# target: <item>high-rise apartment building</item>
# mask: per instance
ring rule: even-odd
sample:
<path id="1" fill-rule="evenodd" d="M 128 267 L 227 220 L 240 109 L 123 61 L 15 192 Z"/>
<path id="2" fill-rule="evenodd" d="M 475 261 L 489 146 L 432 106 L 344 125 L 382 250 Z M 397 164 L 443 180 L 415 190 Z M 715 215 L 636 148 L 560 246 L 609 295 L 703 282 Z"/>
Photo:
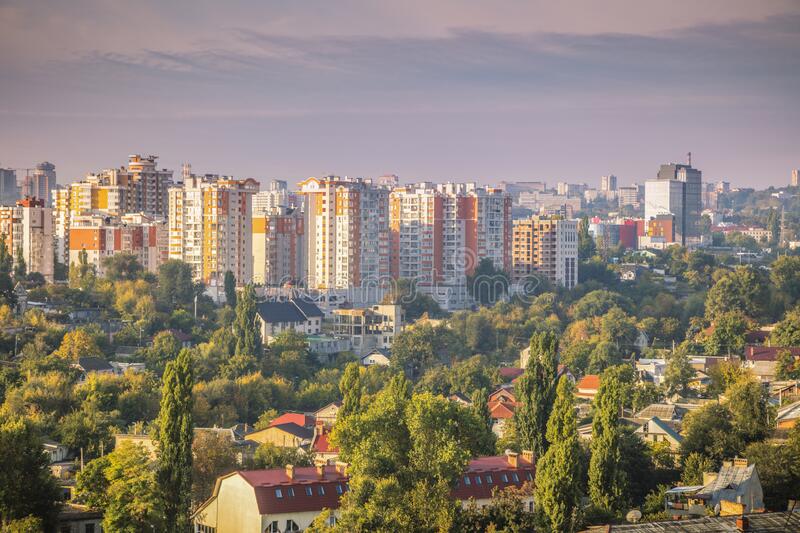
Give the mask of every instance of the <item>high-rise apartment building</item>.
<path id="1" fill-rule="evenodd" d="M 306 264 L 304 234 L 304 215 L 297 209 L 275 207 L 267 212 L 253 205 L 252 232 L 253 282 L 279 288 L 288 282 L 295 284 L 304 280 Z"/>
<path id="2" fill-rule="evenodd" d="M 115 217 L 95 213 L 73 216 L 69 230 L 69 264 L 79 264 L 81 252 L 85 252 L 88 264 L 93 265 L 98 275 L 105 275 L 103 259 L 121 253 L 126 253 L 134 255 L 143 268 L 151 272 L 156 272 L 158 268 L 167 258 L 167 225 L 162 219 L 140 214 L 131 214 Z"/>
<path id="3" fill-rule="evenodd" d="M 439 283 L 447 285 L 462 285 L 482 259 L 489 258 L 495 267 L 510 272 L 512 266 L 511 255 L 511 195 L 499 189 L 477 186 L 473 184 L 459 184 L 449 183 L 437 185 L 423 184 L 395 189 L 390 198 L 390 217 L 392 252 L 392 276 L 397 279 L 402 278 L 414 279 L 423 286 Z"/>
<path id="4" fill-rule="evenodd" d="M 300 183 L 300 194 L 304 197 L 305 217 L 304 227 L 306 244 L 307 270 L 307 287 L 317 289 L 344 289 L 354 287 L 385 285 L 390 276 L 389 225 L 388 203 L 389 189 L 375 186 L 370 181 L 330 176 L 321 178 L 310 178 Z"/>
<path id="5" fill-rule="evenodd" d="M 56 178 L 55 165 L 49 162 L 43 162 L 36 165 L 34 169 L 24 177 L 22 184 L 20 195 L 24 198 L 36 198 L 44 200 L 46 206 L 50 206 L 52 199 L 51 193 L 56 185 Z"/>
<path id="6" fill-rule="evenodd" d="M 181 260 L 191 265 L 194 278 L 207 283 L 214 281 L 221 285 L 225 272 L 232 271 L 239 285 L 249 283 L 252 279 L 253 258 L 252 253 L 252 196 L 259 190 L 259 183 L 252 179 L 240 180 L 225 177 L 221 178 L 191 176 L 180 185 L 169 189 L 168 197 L 169 229 L 169 258 Z"/>
<path id="7" fill-rule="evenodd" d="M 513 272 L 515 281 L 521 281 L 530 276 L 541 275 L 550 281 L 571 289 L 578 283 L 578 248 L 577 221 L 564 219 L 557 217 L 546 217 L 534 216 L 529 219 L 515 220 L 513 227 Z"/>
<path id="8" fill-rule="evenodd" d="M 168 190 L 172 183 L 172 171 L 165 169 L 156 169 L 157 156 L 150 155 L 146 157 L 135 154 L 129 156 L 128 169 L 120 169 L 118 176 L 127 188 L 128 204 L 127 213 L 140 212 L 148 215 L 164 217 L 168 212 Z"/>
<path id="9" fill-rule="evenodd" d="M 253 216 L 260 216 L 275 212 L 275 208 L 291 208 L 296 207 L 296 195 L 288 191 L 287 182 L 283 180 L 271 180 L 257 193 L 253 196 Z"/>
<path id="10" fill-rule="evenodd" d="M 69 231 L 71 219 L 70 202 L 71 187 L 57 187 L 52 192 L 53 234 L 55 253 L 55 257 L 57 261 L 64 265 L 69 265 Z"/>
<path id="11" fill-rule="evenodd" d="M 662 214 L 672 214 L 675 218 L 675 226 L 676 240 L 683 245 L 698 241 L 700 237 L 700 220 L 702 209 L 702 172 L 688 165 L 670 163 L 661 166 L 656 180 L 647 180 L 645 187 L 645 221 Z"/>
<path id="12" fill-rule="evenodd" d="M 7 168 L 0 168 L 0 205 L 13 206 L 19 198 L 19 187 L 17 186 L 16 173 L 13 169 Z"/>
<path id="13" fill-rule="evenodd" d="M 617 177 L 614 175 L 607 175 L 605 176 L 601 176 L 601 186 L 600 188 L 601 192 L 609 192 L 617 190 Z"/>
<path id="14" fill-rule="evenodd" d="M 623 186 L 618 188 L 618 195 L 619 207 L 630 206 L 638 208 L 640 204 L 639 191 L 638 185 L 629 186 Z"/>
<path id="15" fill-rule="evenodd" d="M 793 169 L 791 172 L 791 179 L 790 183 L 792 187 L 796 187 L 800 186 L 800 169 Z"/>
<path id="16" fill-rule="evenodd" d="M 52 282 L 54 278 L 52 210 L 46 206 L 44 200 L 32 198 L 26 198 L 16 202 L 16 206 L 0 206 L 0 239 L 4 239 L 9 251 L 13 256 L 15 264 L 20 251 L 28 272 L 37 272 L 43 275 L 48 282 Z"/>

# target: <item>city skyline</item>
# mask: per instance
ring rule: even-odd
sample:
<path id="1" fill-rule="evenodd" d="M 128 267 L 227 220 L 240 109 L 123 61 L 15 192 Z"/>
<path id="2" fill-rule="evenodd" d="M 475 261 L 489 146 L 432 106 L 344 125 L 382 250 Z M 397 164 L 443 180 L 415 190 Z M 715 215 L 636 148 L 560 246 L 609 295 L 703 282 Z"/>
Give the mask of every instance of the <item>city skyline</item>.
<path id="1" fill-rule="evenodd" d="M 761 2 L 646 3 L 610 2 L 602 13 L 590 13 L 583 2 L 556 5 L 510 2 L 490 11 L 477 3 L 437 3 L 436 7 L 352 2 L 336 5 L 235 2 L 222 15 L 210 5 L 109 4 L 86 0 L 68 8 L 52 2 L 5 2 L 0 8 L 0 22 L 8 29 L 0 38 L 4 76 L 0 166 L 29 167 L 45 160 L 55 163 L 60 184 L 71 182 L 102 168 L 113 167 L 129 153 L 159 154 L 159 165 L 176 171 L 187 160 L 199 171 L 262 179 L 282 178 L 294 184 L 310 176 L 330 174 L 371 177 L 394 172 L 405 182 L 536 180 L 599 183 L 600 175 L 615 174 L 621 186 L 653 178 L 662 162 L 684 162 L 688 150 L 709 181 L 724 179 L 739 187 L 787 184 L 799 158 L 792 126 L 799 121 L 800 7 L 789 1 Z M 39 32 L 48 39 L 30 39 Z"/>

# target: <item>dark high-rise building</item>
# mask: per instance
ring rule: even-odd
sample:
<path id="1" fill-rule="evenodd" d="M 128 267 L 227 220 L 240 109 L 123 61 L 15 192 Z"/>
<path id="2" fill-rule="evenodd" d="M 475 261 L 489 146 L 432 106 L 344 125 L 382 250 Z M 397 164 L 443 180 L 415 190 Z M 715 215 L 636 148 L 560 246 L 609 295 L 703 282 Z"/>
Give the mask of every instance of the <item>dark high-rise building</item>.
<path id="1" fill-rule="evenodd" d="M 677 237 L 682 244 L 698 241 L 701 235 L 700 228 L 700 222 L 703 205 L 702 200 L 702 172 L 686 164 L 669 163 L 661 166 L 656 180 L 649 180 L 647 186 L 650 193 L 646 199 L 646 205 L 650 208 L 651 212 L 658 211 L 675 215 Z M 660 184 L 666 185 L 670 182 L 668 189 L 660 186 Z"/>
<path id="2" fill-rule="evenodd" d="M 51 206 L 52 192 L 56 184 L 56 178 L 55 165 L 46 161 L 36 165 L 32 172 L 26 175 L 22 184 L 21 197 L 36 198 L 44 200 L 46 206 Z"/>
<path id="3" fill-rule="evenodd" d="M 0 205 L 13 206 L 19 198 L 19 189 L 16 180 L 16 172 L 12 169 L 0 168 Z"/>

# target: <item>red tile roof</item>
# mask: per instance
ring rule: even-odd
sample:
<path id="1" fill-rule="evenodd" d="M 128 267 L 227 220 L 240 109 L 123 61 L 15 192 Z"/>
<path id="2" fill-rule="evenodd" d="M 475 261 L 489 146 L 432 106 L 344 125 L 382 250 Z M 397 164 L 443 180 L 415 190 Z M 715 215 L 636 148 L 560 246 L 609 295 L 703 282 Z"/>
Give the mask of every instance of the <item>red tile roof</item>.
<path id="1" fill-rule="evenodd" d="M 591 374 L 590 375 L 586 375 L 578 382 L 577 387 L 578 390 L 584 389 L 585 390 L 591 390 L 598 391 L 600 384 L 600 375 Z"/>
<path id="2" fill-rule="evenodd" d="M 315 467 L 295 467 L 293 479 L 289 479 L 285 469 L 276 469 L 243 471 L 237 472 L 249 484 L 253 486 L 260 515 L 267 514 L 312 511 L 319 511 L 324 508 L 334 509 L 338 508 L 340 496 L 337 485 L 343 493 L 347 490 L 348 477 L 338 472 L 335 466 L 324 466 L 324 479 L 319 478 Z M 281 489 L 281 498 L 277 496 L 276 489 Z M 307 494 L 306 488 L 311 488 L 311 495 Z M 323 494 L 318 494 L 322 486 Z"/>
<path id="3" fill-rule="evenodd" d="M 500 377 L 507 381 L 512 380 L 518 377 L 524 373 L 524 369 L 520 368 L 512 367 L 503 367 L 499 369 Z"/>
<path id="4" fill-rule="evenodd" d="M 489 402 L 488 405 L 490 413 L 490 417 L 496 419 L 508 419 L 513 417 L 516 405 L 516 403 L 506 402 Z"/>
<path id="5" fill-rule="evenodd" d="M 778 347 L 768 346 L 748 345 L 745 349 L 745 356 L 747 361 L 777 361 L 779 353 L 783 351 L 789 351 L 794 357 L 800 357 L 800 347 Z"/>
<path id="6" fill-rule="evenodd" d="M 466 473 L 458 479 L 457 484 L 451 493 L 452 497 L 461 500 L 467 500 L 471 498 L 480 499 L 488 499 L 492 497 L 492 491 L 496 488 L 503 490 L 509 487 L 521 488 L 525 483 L 532 483 L 535 478 L 535 465 L 519 454 L 517 467 L 512 467 L 506 455 L 483 457 L 471 460 Z M 468 478 L 469 484 L 465 483 Z"/>
<path id="7" fill-rule="evenodd" d="M 301 413 L 284 413 L 271 421 L 269 427 L 290 423 L 293 423 L 299 426 L 306 427 L 313 427 L 315 423 L 315 418 Z"/>
<path id="8" fill-rule="evenodd" d="M 338 449 L 330 443 L 329 438 L 329 434 L 324 433 L 322 434 L 318 434 L 315 436 L 311 446 L 314 451 L 320 453 L 338 453 Z"/>

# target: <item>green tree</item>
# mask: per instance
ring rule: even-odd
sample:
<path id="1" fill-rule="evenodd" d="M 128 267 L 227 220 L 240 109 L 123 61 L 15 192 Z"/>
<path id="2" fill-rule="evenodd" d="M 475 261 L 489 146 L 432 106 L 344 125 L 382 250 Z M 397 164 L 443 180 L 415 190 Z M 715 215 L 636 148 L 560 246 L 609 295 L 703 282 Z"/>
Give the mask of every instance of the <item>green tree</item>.
<path id="1" fill-rule="evenodd" d="M 721 314 L 738 311 L 750 318 L 758 319 L 767 315 L 766 311 L 769 301 L 768 283 L 761 271 L 747 266 L 741 266 L 721 276 L 706 294 L 706 318 L 714 322 Z"/>
<path id="2" fill-rule="evenodd" d="M 533 334 L 530 344 L 530 358 L 524 373 L 520 377 L 516 386 L 516 397 L 519 404 L 514 414 L 515 425 L 520 446 L 524 449 L 533 451 L 536 457 L 542 457 L 547 448 L 546 428 L 555 397 L 556 382 L 558 366 L 557 362 L 558 338 L 552 331 Z"/>
<path id="3" fill-rule="evenodd" d="M 591 457 L 589 467 L 589 496 L 595 508 L 605 512 L 616 512 L 621 511 L 625 503 L 624 499 L 627 483 L 626 475 L 620 464 L 622 459 L 620 442 L 621 434 L 618 422 L 622 405 L 622 386 L 614 375 L 603 375 L 595 401 L 595 412 L 592 424 Z"/>
<path id="4" fill-rule="evenodd" d="M 773 426 L 774 412 L 769 403 L 769 394 L 759 382 L 752 378 L 746 377 L 731 385 L 725 394 L 728 400 L 728 406 L 731 412 L 733 426 L 736 432 L 745 443 L 763 440 L 770 432 Z"/>
<path id="5" fill-rule="evenodd" d="M 738 354 L 743 351 L 745 343 L 745 335 L 747 331 L 747 322 L 745 317 L 740 311 L 734 311 L 730 312 L 717 314 L 713 324 L 713 331 L 709 337 L 704 340 L 704 347 L 707 354 L 714 355 Z"/>
<path id="6" fill-rule="evenodd" d="M 193 439 L 192 400 L 193 378 L 191 352 L 185 349 L 180 352 L 176 360 L 167 364 L 163 378 L 161 407 L 158 419 L 159 462 L 158 467 L 158 482 L 161 489 L 166 523 L 171 531 L 187 531 L 189 526 L 189 516 L 192 476 L 192 443 Z"/>
<path id="7" fill-rule="evenodd" d="M 162 373 L 165 367 L 168 362 L 175 359 L 181 350 L 181 344 L 172 332 L 165 330 L 156 334 L 150 347 L 144 350 L 145 361 L 149 369 L 155 372 Z"/>
<path id="8" fill-rule="evenodd" d="M 790 350 L 781 350 L 778 354 L 778 358 L 776 366 L 776 375 L 779 380 L 795 380 L 800 379 L 800 364 L 792 354 Z"/>
<path id="9" fill-rule="evenodd" d="M 743 443 L 734 426 L 732 413 L 727 405 L 710 403 L 690 412 L 684 417 L 682 432 L 684 438 L 681 444 L 681 452 L 684 458 L 693 453 L 697 453 L 713 460 L 715 464 L 720 464 L 723 460 L 734 456 L 743 450 Z"/>
<path id="10" fill-rule="evenodd" d="M 237 466 L 237 453 L 230 438 L 217 432 L 202 431 L 195 437 L 192 446 L 193 455 L 192 470 L 192 495 L 195 502 L 202 502 L 211 495 L 216 479 L 220 476 L 236 470 Z"/>
<path id="11" fill-rule="evenodd" d="M 473 410 L 479 418 L 485 421 L 488 431 L 491 432 L 492 426 L 492 421 L 488 403 L 488 391 L 484 388 L 474 390 L 470 399 L 471 401 Z"/>
<path id="12" fill-rule="evenodd" d="M 427 314 L 431 318 L 439 317 L 444 313 L 439 305 L 431 296 L 420 290 L 418 290 L 414 281 L 406 279 L 399 279 L 392 287 L 391 291 L 385 295 L 382 303 L 387 304 L 400 304 L 408 321 L 413 321 Z"/>
<path id="13" fill-rule="evenodd" d="M 12 521 L 31 516 L 41 519 L 47 530 L 55 527 L 55 521 L 60 505 L 60 493 L 54 477 L 50 473 L 48 460 L 42 449 L 42 441 L 37 435 L 31 423 L 20 418 L 6 420 L 0 423 L 0 505 L 0 529 L 5 530 Z"/>
<path id="14" fill-rule="evenodd" d="M 594 240 L 589 232 L 589 221 L 587 215 L 581 218 L 578 227 L 578 251 L 580 260 L 584 261 L 595 255 L 596 251 L 596 246 Z"/>
<path id="15" fill-rule="evenodd" d="M 682 483 L 686 485 L 704 485 L 703 473 L 716 472 L 717 466 L 712 459 L 698 452 L 690 452 L 683 462 Z"/>
<path id="16" fill-rule="evenodd" d="M 17 250 L 16 259 L 14 269 L 14 278 L 18 281 L 24 281 L 27 275 L 27 266 L 24 258 L 23 249 L 21 245 L 16 248 Z"/>
<path id="17" fill-rule="evenodd" d="M 165 523 L 156 470 L 147 452 L 142 446 L 129 442 L 124 442 L 108 456 L 108 465 L 105 469 L 107 488 L 106 494 L 107 500 L 104 510 L 103 530 L 126 533 L 138 533 L 148 531 L 180 531 L 174 526 L 168 526 L 169 522 Z"/>
<path id="18" fill-rule="evenodd" d="M 685 395 L 688 389 L 688 383 L 695 375 L 695 371 L 691 364 L 688 356 L 685 350 L 679 349 L 668 356 L 664 379 L 664 385 L 668 396 L 676 394 Z"/>
<path id="19" fill-rule="evenodd" d="M 361 408 L 362 392 L 362 388 L 360 378 L 360 365 L 356 362 L 351 362 L 346 367 L 342 377 L 339 383 L 339 390 L 342 396 L 342 405 L 338 413 L 337 417 L 340 421 L 351 415 L 359 412 Z"/>
<path id="20" fill-rule="evenodd" d="M 101 258 L 101 262 L 106 279 L 113 282 L 126 281 L 134 281 L 140 279 L 143 272 L 143 268 L 136 255 L 124 252 Z"/>
<path id="21" fill-rule="evenodd" d="M 195 288 L 192 278 L 192 269 L 190 265 L 179 260 L 169 260 L 159 266 L 156 296 L 158 308 L 169 313 L 177 308 L 191 308 L 195 295 Z"/>
<path id="22" fill-rule="evenodd" d="M 93 289 L 96 281 L 96 274 L 94 265 L 88 263 L 88 255 L 87 250 L 83 249 L 78 252 L 78 264 L 70 264 L 69 275 L 69 287 L 84 291 L 89 291 Z"/>
<path id="23" fill-rule="evenodd" d="M 795 499 L 800 492 L 800 450 L 790 445 L 777 445 L 764 442 L 755 442 L 747 446 L 744 453 L 750 464 L 757 465 L 759 479 L 763 487 L 765 508 L 772 511 L 786 511 L 788 499 Z"/>
<path id="24" fill-rule="evenodd" d="M 3 232 L 0 236 L 0 304 L 4 304 L 12 306 L 16 303 L 16 298 L 14 292 L 14 285 L 11 276 L 13 265 L 13 258 L 6 243 L 6 236 Z"/>
<path id="25" fill-rule="evenodd" d="M 547 518 L 552 531 L 569 533 L 576 530 L 578 523 L 578 514 L 580 503 L 580 458 L 581 452 L 577 432 L 577 424 L 574 406 L 573 386 L 566 376 L 562 376 L 558 383 L 556 399 L 547 426 L 547 440 L 552 443 L 541 459 L 537 461 L 535 501 Z"/>
<path id="26" fill-rule="evenodd" d="M 774 346 L 790 347 L 791 346 L 800 346 L 800 307 L 788 312 L 782 321 L 778 322 L 770 335 L 770 344 Z"/>
<path id="27" fill-rule="evenodd" d="M 783 300 L 785 308 L 793 308 L 800 300 L 800 257 L 796 256 L 780 256 L 772 263 L 770 273 L 770 278 L 776 290 L 776 295 Z"/>
<path id="28" fill-rule="evenodd" d="M 225 272 L 224 279 L 224 290 L 226 298 L 226 305 L 235 308 L 237 303 L 236 284 L 236 280 L 234 275 L 232 271 L 229 270 Z"/>
<path id="29" fill-rule="evenodd" d="M 491 258 L 483 258 L 479 263 L 467 280 L 467 290 L 476 302 L 482 305 L 486 305 L 493 304 L 501 300 L 508 291 L 509 281 L 508 274 L 495 266 Z"/>
<path id="30" fill-rule="evenodd" d="M 233 326 L 234 332 L 237 338 L 235 352 L 236 355 L 248 355 L 259 357 L 262 355 L 261 338 L 261 333 L 256 318 L 256 298 L 254 289 L 252 285 L 248 284 L 244 289 L 236 305 L 236 316 Z"/>

